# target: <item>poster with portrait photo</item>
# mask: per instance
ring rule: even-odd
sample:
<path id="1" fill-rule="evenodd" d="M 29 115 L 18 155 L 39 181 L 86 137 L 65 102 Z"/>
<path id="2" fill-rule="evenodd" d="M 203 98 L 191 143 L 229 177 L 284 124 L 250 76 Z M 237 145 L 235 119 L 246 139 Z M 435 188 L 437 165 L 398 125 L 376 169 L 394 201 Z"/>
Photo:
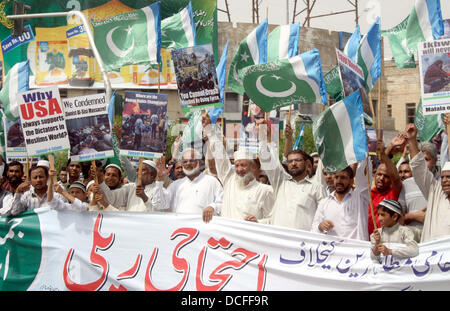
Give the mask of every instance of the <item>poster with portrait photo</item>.
<path id="1" fill-rule="evenodd" d="M 219 88 L 212 44 L 206 44 L 180 49 L 172 50 L 172 59 L 174 66 L 181 108 L 183 113 L 196 110 L 202 110 L 206 108 L 220 107 L 221 105 Z"/>
<path id="2" fill-rule="evenodd" d="M 450 112 L 450 39 L 445 39 L 439 40 L 418 43 L 419 67 L 421 90 L 423 115 L 441 114 Z"/>
<path id="3" fill-rule="evenodd" d="M 71 145 L 70 156 L 72 162 L 82 162 L 114 157 L 111 126 L 109 119 L 105 93 L 68 98 L 63 100 L 67 130 L 69 135 L 70 147 Z"/>
<path id="4" fill-rule="evenodd" d="M 146 158 L 159 158 L 164 154 L 166 147 L 167 139 L 168 119 L 167 115 L 168 95 L 166 94 L 143 92 L 139 92 L 125 91 L 122 125 L 122 135 L 120 147 L 120 155 L 129 157 Z"/>
<path id="5" fill-rule="evenodd" d="M 256 155 L 258 154 L 258 146 L 259 142 L 258 137 L 258 133 L 257 120 L 264 119 L 266 118 L 265 112 L 258 106 L 250 100 L 246 100 L 246 96 L 245 96 L 242 110 L 242 114 L 238 148 L 246 149 L 250 151 Z M 271 142 L 275 142 L 278 147 L 279 137 L 280 120 L 279 117 L 279 109 L 270 112 L 267 116 L 267 122 L 268 126 L 271 126 Z"/>
<path id="6" fill-rule="evenodd" d="M 3 126 L 5 133 L 4 137 L 5 139 L 5 150 L 7 161 L 8 163 L 8 159 L 19 158 L 25 158 L 26 160 L 27 154 L 25 140 L 23 132 L 21 125 L 21 121 L 20 118 L 14 121 L 12 121 L 3 116 Z"/>

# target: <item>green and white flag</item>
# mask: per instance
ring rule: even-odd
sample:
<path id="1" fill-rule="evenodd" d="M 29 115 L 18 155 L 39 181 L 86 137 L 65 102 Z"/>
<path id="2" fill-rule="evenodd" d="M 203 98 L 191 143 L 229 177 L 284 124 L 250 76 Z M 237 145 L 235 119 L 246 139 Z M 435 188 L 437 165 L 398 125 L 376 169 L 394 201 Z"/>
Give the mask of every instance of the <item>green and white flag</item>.
<path id="1" fill-rule="evenodd" d="M 160 63 L 161 34 L 160 1 L 149 6 L 131 12 L 119 14 L 106 20 L 98 22 L 91 20 L 94 34 L 94 39 L 107 71 L 116 70 L 126 65 L 137 64 Z"/>
<path id="2" fill-rule="evenodd" d="M 4 85 L 0 92 L 0 105 L 3 110 L 5 117 L 12 121 L 18 120 L 19 116 L 19 112 L 18 93 L 25 92 L 29 90 L 29 75 L 30 71 L 29 62 L 28 60 L 23 62 L 17 63 L 10 69 L 5 78 Z"/>
<path id="3" fill-rule="evenodd" d="M 340 77 L 339 67 L 337 66 L 336 66 L 329 71 L 329 72 L 324 75 L 324 79 L 326 87 L 327 93 L 333 98 L 335 102 L 341 101 L 344 95 L 343 91 L 342 84 Z"/>
<path id="4" fill-rule="evenodd" d="M 253 65 L 266 63 L 267 59 L 267 48 L 268 26 L 268 20 L 266 19 L 251 32 L 240 44 L 231 62 L 227 80 L 227 87 L 240 95 L 244 95 L 244 90 L 243 83 L 240 71 L 244 68 Z"/>
<path id="5" fill-rule="evenodd" d="M 366 83 L 367 88 L 367 92 L 370 92 L 378 78 L 381 76 L 381 47 L 380 24 L 380 18 L 378 17 L 369 30 L 363 37 L 360 42 L 357 53 L 356 59 L 356 63 L 360 66 L 363 71 L 364 75 L 364 79 Z"/>
<path id="6" fill-rule="evenodd" d="M 408 18 L 406 33 L 407 46 L 410 51 L 417 51 L 418 47 L 417 44 L 420 42 L 438 40 L 444 33 L 444 28 L 441 9 L 440 0 L 415 0 L 415 4 Z"/>
<path id="7" fill-rule="evenodd" d="M 422 98 L 419 102 L 414 120 L 414 123 L 418 131 L 419 136 L 421 141 L 431 141 L 432 138 L 441 131 L 445 129 L 445 126 L 442 120 L 443 114 L 423 115 L 422 104 Z"/>
<path id="8" fill-rule="evenodd" d="M 291 24 L 287 25 L 281 25 L 275 28 L 268 36 L 267 62 L 271 62 L 275 61 L 279 59 L 284 59 L 293 57 L 298 54 L 298 41 L 300 29 L 300 24 Z"/>
<path id="9" fill-rule="evenodd" d="M 401 69 L 404 68 L 416 68 L 414 53 L 408 49 L 406 42 L 406 34 L 408 19 L 408 17 L 398 25 L 390 29 L 381 31 L 381 35 L 387 37 L 389 40 L 390 46 L 397 68 Z"/>
<path id="10" fill-rule="evenodd" d="M 161 45 L 163 48 L 176 49 L 195 46 L 196 44 L 196 29 L 193 17 L 193 13 L 191 1 L 190 4 L 178 13 L 161 21 Z"/>
<path id="11" fill-rule="evenodd" d="M 319 115 L 313 123 L 313 133 L 315 145 L 320 156 L 326 171 L 331 173 L 340 171 L 352 164 L 360 161 L 366 158 L 368 154 L 368 148 L 365 128 L 363 118 L 363 106 L 360 92 L 354 92 L 343 100 L 331 106 Z"/>
<path id="12" fill-rule="evenodd" d="M 313 103 L 319 103 L 327 106 L 327 97 L 325 84 L 322 71 L 322 67 L 319 51 L 315 49 L 291 58 L 265 64 L 249 66 L 241 71 L 244 78 L 244 86 L 245 92 L 254 103 L 266 112 L 269 112 L 278 108 L 294 104 Z"/>

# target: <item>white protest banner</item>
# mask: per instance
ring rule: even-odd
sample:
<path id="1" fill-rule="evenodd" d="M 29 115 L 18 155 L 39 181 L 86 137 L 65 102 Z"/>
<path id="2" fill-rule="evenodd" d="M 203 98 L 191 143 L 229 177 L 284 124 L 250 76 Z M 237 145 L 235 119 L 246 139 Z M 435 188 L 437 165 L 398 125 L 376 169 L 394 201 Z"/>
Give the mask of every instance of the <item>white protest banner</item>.
<path id="1" fill-rule="evenodd" d="M 70 149 L 63 108 L 58 89 L 57 86 L 34 90 L 18 94 L 20 117 L 26 145 L 27 152 L 29 156 L 39 156 L 51 153 Z"/>
<path id="2" fill-rule="evenodd" d="M 137 92 L 125 91 L 122 125 L 122 137 L 120 145 L 120 155 L 131 157 L 146 158 L 160 158 L 165 151 L 167 138 L 168 119 L 167 115 L 168 95 L 166 94 L 142 92 Z"/>
<path id="3" fill-rule="evenodd" d="M 208 108 L 221 107 L 220 94 L 214 57 L 213 49 L 211 44 L 206 44 L 171 51 L 175 71 L 182 112 L 186 112 Z"/>
<path id="4" fill-rule="evenodd" d="M 5 246 L 0 249 L 0 290 L 102 290 L 157 291 L 161 290 L 190 291 L 320 291 L 343 290 L 365 291 L 370 290 L 450 290 L 450 237 L 419 244 L 419 253 L 416 257 L 399 260 L 390 256 L 385 257 L 379 262 L 370 258 L 371 246 L 368 241 L 351 240 L 310 232 L 225 218 L 216 215 L 208 225 L 202 221 L 201 215 L 184 215 L 169 213 L 93 212 L 58 211 L 41 208 L 11 218 L 0 218 L 0 238 Z M 402 245 L 388 245 L 394 248 Z"/>
<path id="5" fill-rule="evenodd" d="M 419 61 L 422 103 L 423 115 L 441 114 L 450 112 L 450 39 L 445 39 L 439 40 L 418 43 L 418 51 Z"/>
<path id="6" fill-rule="evenodd" d="M 71 147 L 70 156 L 73 162 L 86 161 L 90 161 L 98 159 L 110 158 L 114 156 L 112 141 L 112 134 L 110 120 L 109 120 L 105 93 L 101 93 L 64 99 L 63 102 L 64 107 L 66 124 Z"/>
<path id="7" fill-rule="evenodd" d="M 366 85 L 364 79 L 364 74 L 362 68 L 357 64 L 353 62 L 350 58 L 340 51 L 341 50 L 336 49 L 339 70 L 344 92 L 344 96 L 347 97 L 354 92 L 358 91 L 362 88 L 365 89 Z"/>

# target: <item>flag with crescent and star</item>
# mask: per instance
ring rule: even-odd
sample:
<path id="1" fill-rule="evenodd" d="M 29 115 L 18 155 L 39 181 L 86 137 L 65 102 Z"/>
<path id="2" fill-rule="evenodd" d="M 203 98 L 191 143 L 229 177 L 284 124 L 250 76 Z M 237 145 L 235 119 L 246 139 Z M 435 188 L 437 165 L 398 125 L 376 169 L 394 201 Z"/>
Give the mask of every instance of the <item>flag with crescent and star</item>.
<path id="1" fill-rule="evenodd" d="M 267 49 L 268 27 L 268 21 L 266 18 L 262 23 L 255 28 L 244 40 L 242 40 L 237 50 L 232 59 L 229 69 L 227 81 L 227 87 L 237 93 L 243 96 L 244 92 L 243 82 L 239 72 L 244 68 L 253 65 L 267 63 Z"/>
<path id="2" fill-rule="evenodd" d="M 148 6 L 131 12 L 119 14 L 108 19 L 101 21 L 91 20 L 94 34 L 94 40 L 101 56 L 107 71 L 120 69 L 122 66 L 134 64 L 154 64 L 160 62 L 161 32 L 160 7 L 160 1 Z"/>
<path id="3" fill-rule="evenodd" d="M 327 96 L 319 51 L 316 49 L 301 54 L 291 58 L 265 64 L 256 65 L 250 66 L 242 70 L 243 79 L 245 92 L 253 102 L 266 112 L 282 107 L 294 104 L 313 103 L 317 103 L 327 105 Z"/>
<path id="4" fill-rule="evenodd" d="M 164 48 L 173 49 L 177 49 L 195 46 L 196 44 L 196 27 L 194 22 L 192 4 L 190 1 L 189 5 L 179 12 L 161 21 L 161 46 Z"/>
<path id="5" fill-rule="evenodd" d="M 316 147 L 324 166 L 325 170 L 329 173 L 334 173 L 342 170 L 352 164 L 360 161 L 366 158 L 368 154 L 368 149 L 367 140 L 364 122 L 364 114 L 362 101 L 360 92 L 354 92 L 343 100 L 330 106 L 330 108 L 323 111 L 313 122 L 313 134 Z"/>

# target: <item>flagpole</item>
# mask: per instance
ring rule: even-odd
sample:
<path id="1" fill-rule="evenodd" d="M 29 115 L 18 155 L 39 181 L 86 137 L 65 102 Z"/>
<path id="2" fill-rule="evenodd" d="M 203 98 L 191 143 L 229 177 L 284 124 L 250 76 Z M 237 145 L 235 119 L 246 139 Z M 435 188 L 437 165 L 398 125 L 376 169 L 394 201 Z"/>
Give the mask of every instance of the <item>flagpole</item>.
<path id="1" fill-rule="evenodd" d="M 371 193 L 371 187 L 370 178 L 369 174 L 372 172 L 369 172 L 369 166 L 368 164 L 369 158 L 367 155 L 366 160 L 366 173 L 368 184 L 368 193 L 369 197 L 370 209 L 374 227 L 375 230 L 379 228 L 378 227 L 375 218 L 374 212 L 374 208 Z"/>
<path id="2" fill-rule="evenodd" d="M 49 164 L 50 169 L 53 170 L 55 169 L 54 164 L 54 159 L 53 154 L 49 153 L 51 154 L 48 154 Z M 57 182 L 57 178 L 56 175 L 52 177 L 54 184 L 58 183 Z"/>
<path id="3" fill-rule="evenodd" d="M 28 155 L 27 153 L 26 167 L 26 171 L 25 174 L 27 182 L 29 179 L 29 173 L 30 165 L 29 161 L 30 159 Z"/>

